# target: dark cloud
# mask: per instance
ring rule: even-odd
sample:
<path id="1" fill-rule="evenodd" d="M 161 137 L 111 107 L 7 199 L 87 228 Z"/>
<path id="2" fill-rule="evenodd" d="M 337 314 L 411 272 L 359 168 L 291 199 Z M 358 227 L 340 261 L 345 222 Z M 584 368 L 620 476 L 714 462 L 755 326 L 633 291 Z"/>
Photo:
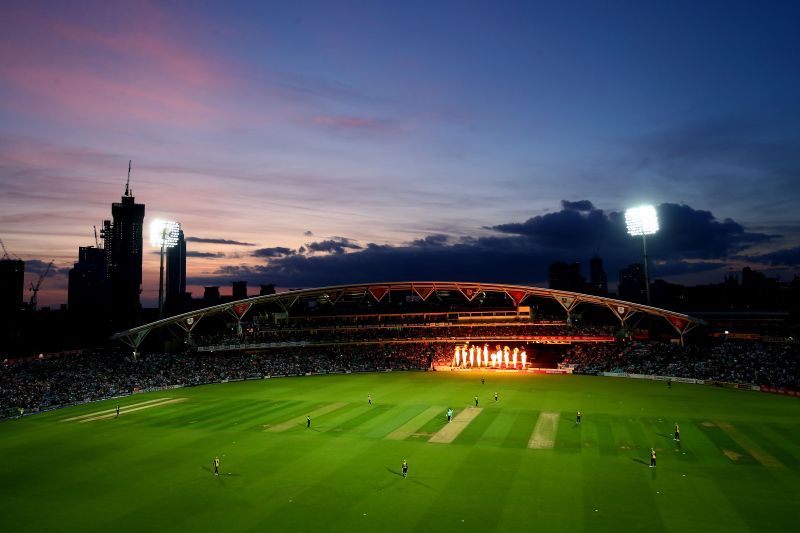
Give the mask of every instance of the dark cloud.
<path id="1" fill-rule="evenodd" d="M 800 247 L 796 247 L 785 249 L 759 255 L 744 256 L 743 259 L 757 263 L 767 264 L 773 266 L 800 266 Z"/>
<path id="2" fill-rule="evenodd" d="M 564 210 L 587 211 L 591 211 L 595 209 L 591 201 L 583 200 L 572 202 L 563 199 L 561 203 Z"/>
<path id="3" fill-rule="evenodd" d="M 312 236 L 314 235 L 312 231 L 308 230 L 307 230 L 302 234 L 305 236 Z"/>
<path id="4" fill-rule="evenodd" d="M 227 256 L 224 253 L 220 252 L 205 252 L 191 251 L 187 251 L 186 254 L 187 257 L 204 258 L 223 258 Z"/>
<path id="5" fill-rule="evenodd" d="M 230 266 L 219 269 L 216 276 L 244 279 L 254 283 L 271 283 L 286 287 L 307 287 L 362 282 L 432 280 L 457 280 L 546 285 L 549 263 L 556 261 L 581 261 L 584 265 L 584 275 L 588 275 L 587 261 L 596 253 L 601 256 L 610 280 L 616 280 L 619 269 L 642 259 L 641 239 L 627 236 L 623 213 L 594 208 L 589 201 L 562 204 L 561 211 L 535 217 L 523 222 L 505 224 L 493 227 L 499 234 L 479 237 L 468 237 L 453 241 L 444 235 L 435 234 L 397 246 L 370 243 L 362 247 L 343 237 L 308 245 L 309 251 L 332 252 L 324 255 L 298 253 L 281 257 L 271 257 L 268 264 L 253 266 Z M 752 245 L 768 243 L 774 236 L 748 231 L 733 220 L 717 220 L 711 212 L 693 209 L 689 206 L 665 203 L 657 206 L 662 230 L 648 238 L 652 277 L 710 272 L 724 269 L 735 256 Z"/>
<path id="6" fill-rule="evenodd" d="M 46 270 L 50 261 L 46 261 L 35 259 L 24 259 L 25 267 L 25 272 L 37 275 L 38 276 L 43 274 Z M 71 266 L 65 267 L 61 267 L 56 264 L 53 264 L 48 273 L 48 277 L 53 276 L 64 276 L 68 275 L 69 271 L 72 267 Z"/>
<path id="7" fill-rule="evenodd" d="M 187 237 L 185 242 L 204 243 L 227 245 L 250 246 L 255 246 L 254 243 L 243 242 L 234 240 L 223 239 L 213 238 L 191 237 Z"/>
<path id="8" fill-rule="evenodd" d="M 322 241 L 308 243 L 305 248 L 309 252 L 324 252 L 336 254 L 342 254 L 348 250 L 358 250 L 363 248 L 350 239 L 342 237 L 334 237 L 334 238 Z"/>
<path id="9" fill-rule="evenodd" d="M 282 257 L 290 255 L 294 255 L 296 252 L 295 250 L 285 247 L 269 247 L 255 250 L 251 253 L 252 256 L 266 258 L 271 258 Z"/>
<path id="10" fill-rule="evenodd" d="M 448 236 L 443 234 L 432 234 L 434 235 L 429 235 L 421 239 L 417 239 L 408 243 L 412 246 L 443 246 L 447 244 L 448 240 Z M 371 244 L 367 246 L 373 246 Z"/>

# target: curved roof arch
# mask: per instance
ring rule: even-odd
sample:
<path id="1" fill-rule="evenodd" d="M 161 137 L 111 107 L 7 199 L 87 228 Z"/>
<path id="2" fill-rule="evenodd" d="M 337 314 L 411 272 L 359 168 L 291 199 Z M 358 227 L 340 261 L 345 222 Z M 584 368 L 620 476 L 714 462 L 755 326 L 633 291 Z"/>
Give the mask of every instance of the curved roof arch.
<path id="1" fill-rule="evenodd" d="M 623 324 L 633 315 L 644 314 L 664 318 L 681 337 L 696 327 L 705 324 L 703 320 L 692 316 L 646 305 L 605 297 L 580 293 L 528 286 L 490 283 L 438 281 L 421 282 L 393 282 L 341 285 L 297 290 L 253 297 L 198 309 L 115 333 L 110 340 L 120 340 L 132 347 L 135 351 L 151 330 L 173 325 L 180 327 L 189 335 L 203 317 L 221 314 L 227 314 L 240 321 L 253 306 L 270 303 L 275 303 L 288 312 L 301 298 L 326 297 L 334 304 L 344 295 L 357 295 L 368 296 L 379 302 L 392 291 L 410 291 L 416 294 L 424 301 L 438 291 L 460 292 L 468 302 L 483 292 L 505 293 L 517 307 L 529 296 L 553 299 L 564 308 L 568 315 L 578 304 L 585 303 L 608 308 Z"/>

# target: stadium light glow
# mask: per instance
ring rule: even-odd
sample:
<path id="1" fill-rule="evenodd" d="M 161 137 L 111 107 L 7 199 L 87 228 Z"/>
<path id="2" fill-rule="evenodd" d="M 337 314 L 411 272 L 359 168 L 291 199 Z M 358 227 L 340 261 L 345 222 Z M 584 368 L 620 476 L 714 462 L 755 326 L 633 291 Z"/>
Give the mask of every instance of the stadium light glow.
<path id="1" fill-rule="evenodd" d="M 181 228 L 179 222 L 158 219 L 154 219 L 150 225 L 150 242 L 152 246 L 170 248 L 178 245 L 179 233 Z"/>
<path id="2" fill-rule="evenodd" d="M 158 305 L 159 303 L 159 319 L 163 319 L 164 307 L 164 252 L 165 248 L 171 248 L 177 245 L 179 241 L 181 228 L 180 223 L 173 221 L 156 219 L 151 222 L 150 227 L 151 234 L 150 239 L 151 245 L 160 248 L 159 294 Z"/>
<path id="3" fill-rule="evenodd" d="M 641 236 L 655 234 L 659 229 L 658 217 L 654 206 L 650 205 L 646 205 L 626 210 L 625 216 L 628 233 L 632 236 Z"/>
<path id="4" fill-rule="evenodd" d="M 626 210 L 625 216 L 628 233 L 632 236 L 642 236 L 645 280 L 645 285 L 646 303 L 650 306 L 650 283 L 648 267 L 648 261 L 646 236 L 654 234 L 659 230 L 658 218 L 655 207 L 651 205 L 644 205 Z"/>

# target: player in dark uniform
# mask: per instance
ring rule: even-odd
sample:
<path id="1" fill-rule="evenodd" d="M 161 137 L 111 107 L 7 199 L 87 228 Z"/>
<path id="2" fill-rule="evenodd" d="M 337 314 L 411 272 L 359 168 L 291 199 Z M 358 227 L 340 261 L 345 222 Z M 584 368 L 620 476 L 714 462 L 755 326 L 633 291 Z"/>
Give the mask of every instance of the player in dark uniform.
<path id="1" fill-rule="evenodd" d="M 652 448 L 651 447 L 650 458 L 650 467 L 656 467 L 656 451 Z"/>
<path id="2" fill-rule="evenodd" d="M 307 416 L 307 428 L 310 428 L 311 418 L 310 420 L 310 416 L 311 415 Z"/>
<path id="3" fill-rule="evenodd" d="M 216 456 L 213 462 L 214 466 L 214 474 L 215 476 L 219 475 L 219 470 L 220 460 L 218 456 Z"/>
<path id="4" fill-rule="evenodd" d="M 498 394 L 496 391 L 494 394 L 494 398 L 497 403 L 498 400 Z"/>
<path id="5" fill-rule="evenodd" d="M 482 385 L 486 384 L 485 383 L 485 379 L 483 377 L 481 380 Z"/>
<path id="6" fill-rule="evenodd" d="M 479 401 L 477 396 L 476 395 L 474 400 L 475 402 L 475 407 L 478 407 Z"/>
<path id="7" fill-rule="evenodd" d="M 579 411 L 577 411 L 576 418 L 576 424 L 581 424 L 581 412 Z"/>
<path id="8" fill-rule="evenodd" d="M 404 459 L 402 463 L 402 475 L 404 478 L 407 477 L 408 471 L 408 464 L 406 459 Z"/>
<path id="9" fill-rule="evenodd" d="M 368 402 L 370 406 L 372 403 L 371 393 L 370 395 L 369 393 L 368 398 Z"/>
<path id="10" fill-rule="evenodd" d="M 680 442 L 680 429 L 678 424 L 676 422 L 675 426 L 674 435 L 674 439 L 676 442 Z"/>
<path id="11" fill-rule="evenodd" d="M 672 387 L 672 382 L 671 380 L 667 380 L 668 389 L 671 389 Z"/>
<path id="12" fill-rule="evenodd" d="M 119 416 L 120 411 L 120 407 L 118 404 L 116 407 L 116 413 L 115 418 Z"/>
<path id="13" fill-rule="evenodd" d="M 452 421 L 452 416 L 453 412 L 451 408 L 448 408 L 447 413 L 447 415 L 448 423 Z"/>

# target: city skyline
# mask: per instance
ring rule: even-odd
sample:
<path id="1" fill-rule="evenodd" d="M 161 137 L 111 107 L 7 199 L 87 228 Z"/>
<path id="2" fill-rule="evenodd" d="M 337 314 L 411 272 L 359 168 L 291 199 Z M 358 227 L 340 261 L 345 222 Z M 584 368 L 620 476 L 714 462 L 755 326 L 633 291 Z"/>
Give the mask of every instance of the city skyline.
<path id="1" fill-rule="evenodd" d="M 457 13 L 443 5 L 385 4 L 337 6 L 321 3 L 276 9 L 240 3 L 205 4 L 202 10 L 183 3 L 81 3 L 81 10 L 55 3 L 10 3 L 5 5 L 0 44 L 0 240 L 27 264 L 26 287 L 52 258 L 57 266 L 38 294 L 41 305 L 66 303 L 67 272 L 78 259 L 78 247 L 94 244 L 92 225 L 99 225 L 124 189 L 128 158 L 133 160 L 131 186 L 139 203 L 147 205 L 146 226 L 154 217 L 181 221 L 187 240 L 187 288 L 198 298 L 201 285 L 229 286 L 236 279 L 285 287 L 422 278 L 546 284 L 550 261 L 587 262 L 597 252 L 612 281 L 620 268 L 640 260 L 640 243 L 619 230 L 623 209 L 646 202 L 659 206 L 663 230 L 651 240 L 652 277 L 688 283 L 721 281 L 726 272 L 748 265 L 787 279 L 800 266 L 800 194 L 795 185 L 800 166 L 798 38 L 792 27 L 800 8 L 788 3 L 762 8 L 742 2 L 662 7 L 658 14 L 632 3 L 609 10 L 586 2 L 563 8 L 526 4 L 465 4 Z M 158 255 L 145 246 L 142 301 L 152 307 L 158 292 Z"/>

